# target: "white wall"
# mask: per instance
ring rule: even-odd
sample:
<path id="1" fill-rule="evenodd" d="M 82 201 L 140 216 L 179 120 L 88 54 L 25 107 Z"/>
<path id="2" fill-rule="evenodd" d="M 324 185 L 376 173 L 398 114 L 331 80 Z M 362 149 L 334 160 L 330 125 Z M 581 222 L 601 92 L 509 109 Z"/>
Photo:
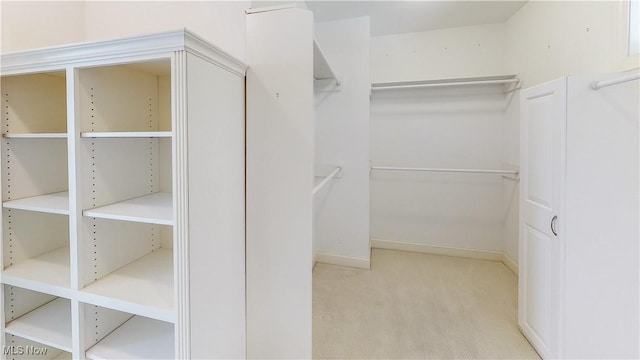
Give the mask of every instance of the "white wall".
<path id="1" fill-rule="evenodd" d="M 518 72 L 525 83 L 526 88 L 564 75 L 586 73 L 604 73 L 622 70 L 626 42 L 624 2 L 620 1 L 529 1 L 505 23 L 507 66 L 510 72 Z"/>
<path id="2" fill-rule="evenodd" d="M 505 62 L 505 24 L 500 24 L 483 25 L 394 35 L 371 37 L 371 76 L 372 82 L 387 82 L 466 77 L 486 76 L 506 73 Z"/>
<path id="3" fill-rule="evenodd" d="M 321 165 L 337 165 L 342 167 L 342 177 L 331 181 L 314 197 L 315 223 L 315 252 L 325 254 L 344 256 L 364 261 L 368 267 L 370 254 L 369 237 L 369 93 L 370 86 L 369 71 L 369 40 L 370 36 L 369 17 L 320 23 L 315 25 L 315 34 L 319 44 L 331 65 L 338 74 L 342 82 L 341 91 L 320 91 L 324 82 L 318 82 L 315 98 L 316 105 L 315 148 L 315 163 Z"/>
<path id="4" fill-rule="evenodd" d="M 168 30 L 173 30 L 185 27 L 239 59 L 245 60 L 246 25 L 245 10 L 250 7 L 250 1 L 35 1 L 2 1 L 0 5 L 1 11 L 2 52 L 7 52 L 88 40 L 95 40 Z"/>
<path id="5" fill-rule="evenodd" d="M 371 159 L 374 166 L 390 166 L 499 169 L 503 167 L 502 147 L 506 105 L 501 85 L 493 87 L 412 91 L 396 91 L 392 94 L 375 93 L 371 101 Z M 508 214 L 503 188 L 514 187 L 514 183 L 494 175 L 395 173 L 373 172 L 371 179 L 371 238 L 384 240 L 469 249 L 495 251 L 503 251 L 503 230 Z M 505 24 L 500 24 L 483 25 L 386 36 L 373 37 L 371 44 L 371 82 L 386 82 L 487 76 L 508 74 L 505 57 Z"/>
<path id="6" fill-rule="evenodd" d="M 625 3 L 621 1 L 530 1 L 525 5 L 505 23 L 506 41 L 506 60 L 507 72 L 519 74 L 525 88 L 569 74 L 592 73 L 607 73 L 630 69 L 639 65 L 637 56 L 633 59 L 625 58 Z M 507 126 L 504 131 L 503 150 L 503 162 L 515 165 L 519 165 L 519 93 L 516 93 L 507 111 Z M 505 208 L 508 213 L 504 236 L 505 241 L 504 248 L 505 253 L 517 262 L 518 256 L 518 199 L 515 195 L 510 201 L 508 194 L 520 191 L 517 185 L 514 189 L 505 187 Z"/>
<path id="7" fill-rule="evenodd" d="M 566 74 L 587 73 L 607 73 L 638 67 L 638 57 L 631 59 L 625 58 L 625 1 L 591 1 L 587 2 L 563 1 L 530 1 L 504 23 L 430 31 L 418 33 L 373 37 L 371 44 L 371 77 L 373 82 L 382 82 L 480 76 L 504 74 L 518 74 L 523 81 L 523 86 L 528 87 Z M 503 215 L 502 245 L 496 248 L 518 262 L 518 183 L 504 181 L 500 209 Z M 500 130 L 502 138 L 496 140 L 501 146 L 501 166 L 518 168 L 519 161 L 519 93 L 515 92 L 507 107 L 503 124 Z M 409 228 L 420 229 L 419 218 L 411 218 L 412 212 L 407 209 L 405 231 Z M 380 151 L 376 133 L 372 131 L 372 159 L 375 152 Z M 372 215 L 373 237 L 383 229 L 376 229 L 380 220 Z M 424 127 L 415 127 L 416 132 L 429 130 Z M 372 197 L 379 190 L 372 184 Z M 465 146 L 453 140 L 452 146 Z M 460 244 L 453 239 L 447 245 Z M 441 155 L 442 161 L 447 161 L 447 155 Z M 416 145 L 417 152 L 421 145 Z"/>
<path id="8" fill-rule="evenodd" d="M 279 7 L 285 6 L 292 5 L 298 8 L 308 10 L 306 5 L 305 0 L 251 0 L 251 8 Z"/>
<path id="9" fill-rule="evenodd" d="M 1 13 L 0 19 L 1 47 L 2 52 L 10 52 L 53 45 L 67 43 L 78 42 L 84 40 L 84 2 L 78 1 L 1 1 L 0 5 Z"/>
<path id="10" fill-rule="evenodd" d="M 85 39 L 90 40 L 118 37 L 136 34 L 176 29 L 185 27 L 239 59 L 244 61 L 245 57 L 246 20 L 244 11 L 250 7 L 250 1 L 100 1 L 87 1 L 85 5 Z"/>
<path id="11" fill-rule="evenodd" d="M 497 169 L 502 168 L 502 132 L 505 120 L 504 109 L 506 105 L 502 85 L 482 86 L 375 91 L 371 101 L 371 161 L 374 166 Z M 373 171 L 371 178 L 371 238 L 417 244 L 494 251 L 503 251 L 502 232 L 505 215 L 503 208 L 503 178 L 499 175 Z"/>

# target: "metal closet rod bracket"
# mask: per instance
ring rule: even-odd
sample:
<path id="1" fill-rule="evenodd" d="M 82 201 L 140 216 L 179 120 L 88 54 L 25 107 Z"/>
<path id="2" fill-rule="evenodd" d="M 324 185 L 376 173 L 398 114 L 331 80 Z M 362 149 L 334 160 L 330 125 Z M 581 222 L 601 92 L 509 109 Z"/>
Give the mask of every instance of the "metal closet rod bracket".
<path id="1" fill-rule="evenodd" d="M 330 180 L 338 175 L 342 170 L 343 169 L 339 166 L 338 166 L 317 185 L 313 188 L 312 193 L 314 195 L 324 187 Z"/>

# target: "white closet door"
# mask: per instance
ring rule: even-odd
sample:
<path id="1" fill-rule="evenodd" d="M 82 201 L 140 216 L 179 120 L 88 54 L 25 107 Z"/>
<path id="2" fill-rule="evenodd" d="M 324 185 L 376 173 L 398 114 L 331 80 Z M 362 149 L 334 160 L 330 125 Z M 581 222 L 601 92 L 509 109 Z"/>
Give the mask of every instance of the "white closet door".
<path id="1" fill-rule="evenodd" d="M 555 358 L 559 356 L 560 334 L 560 289 L 562 277 L 563 227 L 562 201 L 565 172 L 566 114 L 566 77 L 525 90 L 521 94 L 521 139 L 522 143 L 521 162 L 522 171 L 521 180 L 520 258 L 519 315 L 519 324 L 523 332 L 543 358 Z"/>

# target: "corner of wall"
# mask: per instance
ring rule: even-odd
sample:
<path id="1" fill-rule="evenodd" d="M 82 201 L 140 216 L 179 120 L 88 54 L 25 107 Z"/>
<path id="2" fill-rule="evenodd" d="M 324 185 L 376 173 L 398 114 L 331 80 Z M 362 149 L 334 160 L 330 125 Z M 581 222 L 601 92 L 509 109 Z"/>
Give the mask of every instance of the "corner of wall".
<path id="1" fill-rule="evenodd" d="M 341 90 L 331 92 L 316 92 L 315 141 L 315 160 L 317 166 L 324 165 L 341 166 L 343 170 L 341 178 L 335 179 L 314 196 L 314 203 L 316 244 L 314 250 L 318 252 L 318 262 L 354 264 L 349 266 L 363 267 L 365 262 L 368 264 L 370 256 L 369 235 L 370 228 L 369 215 L 369 119 L 370 112 L 369 95 L 370 84 L 369 61 L 370 22 L 367 17 L 316 23 L 315 35 L 327 58 L 342 81 Z"/>
<path id="2" fill-rule="evenodd" d="M 1 6 L 1 49 L 3 53 L 78 42 L 84 40 L 84 24 L 83 20 L 84 8 L 84 1 L 69 1 L 65 2 L 51 1 L 36 2 L 28 1 L 2 1 Z"/>
<path id="3" fill-rule="evenodd" d="M 143 1 L 139 2 L 101 1 L 84 1 L 83 22 L 85 40 L 94 40 L 147 33 L 187 28 L 241 61 L 246 61 L 246 19 L 245 10 L 250 7 L 251 1 L 186 1 L 182 2 L 166 1 Z"/>

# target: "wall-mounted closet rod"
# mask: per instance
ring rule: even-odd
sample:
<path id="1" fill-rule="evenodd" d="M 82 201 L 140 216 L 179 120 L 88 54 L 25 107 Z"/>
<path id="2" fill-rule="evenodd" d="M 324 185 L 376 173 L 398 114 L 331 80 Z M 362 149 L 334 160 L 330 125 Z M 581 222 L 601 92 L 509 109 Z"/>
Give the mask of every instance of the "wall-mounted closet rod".
<path id="1" fill-rule="evenodd" d="M 489 174 L 512 175 L 517 175 L 520 173 L 516 170 L 504 170 L 482 169 L 459 169 L 437 168 L 418 168 L 396 167 L 382 167 L 372 166 L 370 170 L 396 171 L 412 171 L 435 172 L 462 173 L 478 173 Z"/>
<path id="2" fill-rule="evenodd" d="M 516 78 L 508 78 L 510 79 L 487 80 L 463 81 L 440 82 L 410 83 L 373 83 L 371 87 L 372 91 L 393 89 L 414 88 L 440 87 L 449 86 L 472 85 L 479 85 L 502 84 L 516 83 L 520 80 Z"/>
<path id="3" fill-rule="evenodd" d="M 594 81 L 592 84 L 592 89 L 597 90 L 605 87 L 614 85 L 626 82 L 640 79 L 640 73 L 635 73 L 637 74 L 633 74 L 619 77 L 615 79 L 603 81 Z"/>
<path id="4" fill-rule="evenodd" d="M 339 173 L 342 169 L 341 167 L 338 167 L 326 177 L 317 185 L 313 188 L 312 193 L 313 194 L 315 195 L 323 186 L 327 184 L 329 180 L 330 180 Z"/>

